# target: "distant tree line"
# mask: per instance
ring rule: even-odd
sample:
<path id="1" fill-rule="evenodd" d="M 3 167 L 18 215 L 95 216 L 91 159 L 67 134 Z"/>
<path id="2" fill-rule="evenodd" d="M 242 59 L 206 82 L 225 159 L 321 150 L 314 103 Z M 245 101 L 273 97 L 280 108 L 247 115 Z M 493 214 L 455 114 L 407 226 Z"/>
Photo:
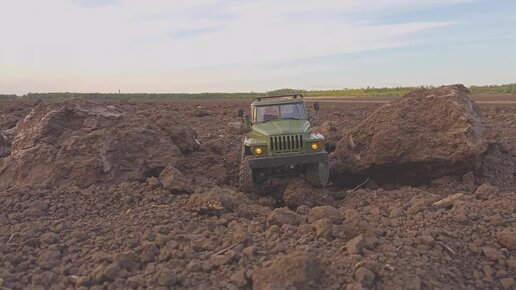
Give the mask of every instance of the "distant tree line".
<path id="1" fill-rule="evenodd" d="M 418 87 L 388 87 L 378 88 L 370 87 L 355 89 L 317 90 L 280 89 L 263 93 L 258 92 L 236 93 L 133 93 L 77 93 L 67 92 L 45 93 L 29 93 L 18 98 L 27 99 L 71 99 L 75 98 L 86 99 L 247 99 L 259 96 L 270 95 L 278 95 L 300 93 L 307 97 L 394 97 L 401 96 L 416 89 L 429 88 L 425 86 Z M 472 86 L 468 88 L 472 94 L 493 94 L 516 95 L 516 83 L 511 84 L 482 86 Z M 0 95 L 0 99 L 7 99 L 16 98 L 16 95 L 5 95 Z"/>
<path id="2" fill-rule="evenodd" d="M 0 99 L 12 99 L 17 97 L 16 95 L 12 94 L 0 94 Z"/>
<path id="3" fill-rule="evenodd" d="M 516 95 L 516 84 L 514 83 L 512 84 L 495 85 L 483 86 L 471 86 L 469 89 L 472 94 L 499 94 L 512 95 Z"/>

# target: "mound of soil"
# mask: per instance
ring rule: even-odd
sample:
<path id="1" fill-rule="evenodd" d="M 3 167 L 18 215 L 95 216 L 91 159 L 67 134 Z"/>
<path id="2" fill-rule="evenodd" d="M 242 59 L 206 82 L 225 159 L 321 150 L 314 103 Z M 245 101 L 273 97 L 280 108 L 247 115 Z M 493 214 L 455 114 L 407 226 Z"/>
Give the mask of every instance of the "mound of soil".
<path id="1" fill-rule="evenodd" d="M 73 185 L 83 188 L 96 184 L 117 184 L 123 181 L 144 180 L 151 176 L 157 176 L 167 166 L 181 165 L 183 158 L 183 152 L 191 152 L 198 148 L 194 131 L 187 125 L 179 122 L 174 113 L 165 111 L 155 112 L 126 113 L 121 107 L 112 105 L 104 106 L 86 103 L 60 104 L 41 104 L 36 107 L 24 118 L 18 122 L 10 150 L 10 154 L 0 161 L 0 187 L 10 186 L 53 187 L 63 185 Z"/>
<path id="2" fill-rule="evenodd" d="M 446 175 L 462 174 L 475 168 L 480 157 L 487 147 L 484 135 L 484 127 L 477 107 L 471 99 L 466 88 L 460 84 L 432 89 L 421 89 L 408 94 L 379 108 L 359 124 L 337 143 L 336 151 L 332 155 L 332 172 L 337 175 L 345 173 L 349 173 L 369 176 L 380 182 L 385 181 L 393 182 L 393 180 L 403 183 L 417 183 Z"/>

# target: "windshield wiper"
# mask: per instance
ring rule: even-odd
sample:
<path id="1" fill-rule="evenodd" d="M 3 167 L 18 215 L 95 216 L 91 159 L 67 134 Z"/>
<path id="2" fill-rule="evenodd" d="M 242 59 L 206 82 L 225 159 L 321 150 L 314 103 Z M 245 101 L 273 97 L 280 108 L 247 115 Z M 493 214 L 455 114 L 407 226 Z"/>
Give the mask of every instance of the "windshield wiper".
<path id="1" fill-rule="evenodd" d="M 274 119 L 270 119 L 262 121 L 262 123 L 265 123 L 270 121 L 279 120 L 279 118 L 272 118 Z"/>
<path id="2" fill-rule="evenodd" d="M 261 123 L 265 123 L 270 121 L 281 120 L 302 120 L 299 118 L 292 117 L 289 117 L 285 118 L 276 118 L 262 121 Z"/>

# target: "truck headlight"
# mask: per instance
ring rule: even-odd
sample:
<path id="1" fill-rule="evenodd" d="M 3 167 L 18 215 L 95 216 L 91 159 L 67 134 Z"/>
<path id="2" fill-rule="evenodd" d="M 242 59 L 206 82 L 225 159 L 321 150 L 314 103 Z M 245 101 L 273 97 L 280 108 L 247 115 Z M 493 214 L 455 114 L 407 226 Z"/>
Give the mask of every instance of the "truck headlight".
<path id="1" fill-rule="evenodd" d="M 318 143 L 312 143 L 311 145 L 311 149 L 315 151 L 318 150 L 319 146 Z"/>
<path id="2" fill-rule="evenodd" d="M 263 153 L 263 149 L 260 147 L 252 147 L 251 149 L 253 153 L 257 155 L 261 155 Z"/>

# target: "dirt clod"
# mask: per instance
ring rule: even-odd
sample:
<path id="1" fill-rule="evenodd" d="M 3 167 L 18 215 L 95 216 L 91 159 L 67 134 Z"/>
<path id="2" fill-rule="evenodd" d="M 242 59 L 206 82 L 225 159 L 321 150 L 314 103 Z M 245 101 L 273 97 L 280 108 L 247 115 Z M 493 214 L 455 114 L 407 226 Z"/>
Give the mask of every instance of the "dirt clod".
<path id="1" fill-rule="evenodd" d="M 281 226 L 285 224 L 292 225 L 299 225 L 302 221 L 301 217 L 296 214 L 296 213 L 292 211 L 287 208 L 277 208 L 271 212 L 267 218 L 267 223 L 269 227 L 273 225 Z"/>
<path id="2" fill-rule="evenodd" d="M 319 219 L 312 223 L 312 224 L 315 229 L 315 233 L 317 237 L 325 238 L 329 239 L 333 238 L 335 234 L 334 231 L 333 223 L 330 219 L 324 218 L 323 219 Z"/>
<path id="3" fill-rule="evenodd" d="M 365 267 L 360 267 L 355 270 L 354 275 L 355 280 L 362 285 L 367 288 L 371 288 L 374 284 L 374 281 L 376 276 L 373 271 Z"/>
<path id="4" fill-rule="evenodd" d="M 172 193 L 191 193 L 193 190 L 190 182 L 179 170 L 172 166 L 167 166 L 159 175 L 159 180 L 165 189 L 169 190 Z"/>
<path id="5" fill-rule="evenodd" d="M 321 219 L 326 219 L 330 220 L 333 224 L 338 224 L 342 223 L 342 218 L 339 211 L 335 208 L 331 206 L 318 206 L 311 209 L 310 210 L 308 214 L 308 222 L 311 223 Z"/>
<path id="6" fill-rule="evenodd" d="M 501 280 L 500 278 L 500 283 L 504 290 L 505 289 L 511 289 L 512 285 L 513 287 L 514 282 L 514 278 L 502 278 Z"/>
<path id="7" fill-rule="evenodd" d="M 49 245 L 55 244 L 60 241 L 60 236 L 54 233 L 45 233 L 40 237 L 39 241 L 43 243 Z"/>
<path id="8" fill-rule="evenodd" d="M 46 249 L 48 250 L 44 250 L 40 253 L 37 261 L 41 268 L 44 269 L 49 270 L 56 266 L 57 266 L 61 259 L 61 253 L 59 250 L 55 249 Z"/>
<path id="9" fill-rule="evenodd" d="M 485 183 L 480 186 L 479 186 L 475 192 L 475 196 L 477 199 L 486 200 L 491 196 L 499 193 L 499 188 L 488 183 Z"/>
<path id="10" fill-rule="evenodd" d="M 139 258 L 137 254 L 136 253 L 132 251 L 128 251 L 128 252 L 121 253 L 117 255 L 114 259 L 114 262 L 122 269 L 138 269 L 140 266 Z"/>
<path id="11" fill-rule="evenodd" d="M 516 250 L 516 231 L 515 231 L 511 229 L 504 229 L 496 234 L 497 239 L 500 244 L 510 250 Z"/>
<path id="12" fill-rule="evenodd" d="M 483 253 L 488 259 L 496 261 L 504 258 L 504 254 L 495 248 L 491 247 L 483 247 L 482 250 Z"/>
<path id="13" fill-rule="evenodd" d="M 284 203 L 290 208 L 295 209 L 300 206 L 305 206 L 312 207 L 322 205 L 335 205 L 337 203 L 331 194 L 322 190 L 313 188 L 302 178 L 293 178 L 288 184 L 282 195 Z"/>
<path id="14" fill-rule="evenodd" d="M 248 281 L 244 270 L 242 270 L 235 272 L 230 278 L 231 282 L 233 282 L 237 287 L 241 288 L 245 287 L 248 283 Z"/>
<path id="15" fill-rule="evenodd" d="M 366 243 L 363 236 L 362 235 L 358 235 L 347 242 L 346 245 L 347 252 L 350 254 L 361 254 L 366 245 Z"/>
<path id="16" fill-rule="evenodd" d="M 177 283 L 177 279 L 175 273 L 172 271 L 167 269 L 163 269 L 159 271 L 157 280 L 157 284 L 161 286 L 164 286 L 169 287 L 174 285 Z"/>
<path id="17" fill-rule="evenodd" d="M 320 284 L 317 283 L 321 277 L 322 273 L 319 262 L 315 257 L 307 253 L 293 253 L 293 254 L 275 259 L 270 266 L 257 269 L 252 276 L 254 290 L 269 289 L 288 289 L 292 288 L 301 290 L 306 289 L 320 289 Z"/>

